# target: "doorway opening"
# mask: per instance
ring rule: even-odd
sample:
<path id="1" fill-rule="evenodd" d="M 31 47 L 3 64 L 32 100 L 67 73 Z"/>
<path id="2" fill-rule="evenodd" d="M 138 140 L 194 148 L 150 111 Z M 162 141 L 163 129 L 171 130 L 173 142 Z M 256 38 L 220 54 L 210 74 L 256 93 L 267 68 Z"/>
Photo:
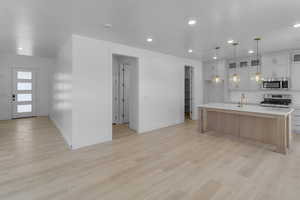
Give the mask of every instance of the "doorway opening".
<path id="1" fill-rule="evenodd" d="M 36 93 L 36 86 L 35 82 L 36 78 L 36 74 L 34 70 L 25 69 L 21 68 L 13 68 L 12 73 L 12 83 L 11 106 L 12 104 L 11 113 L 12 119 L 31 117 L 34 117 L 36 114 L 36 103 L 35 99 Z"/>
<path id="2" fill-rule="evenodd" d="M 186 66 L 184 67 L 185 69 L 184 81 L 185 85 L 184 87 L 185 91 L 184 93 L 185 95 L 184 108 L 185 116 L 185 120 L 192 120 L 193 116 L 193 102 L 194 104 L 193 95 L 193 75 L 194 71 L 192 66 Z"/>
<path id="3" fill-rule="evenodd" d="M 138 130 L 138 58 L 121 55 L 113 54 L 112 58 L 113 88 L 113 106 L 112 110 L 113 114 L 112 125 L 112 133 L 113 139 L 117 139 L 135 134 Z"/>

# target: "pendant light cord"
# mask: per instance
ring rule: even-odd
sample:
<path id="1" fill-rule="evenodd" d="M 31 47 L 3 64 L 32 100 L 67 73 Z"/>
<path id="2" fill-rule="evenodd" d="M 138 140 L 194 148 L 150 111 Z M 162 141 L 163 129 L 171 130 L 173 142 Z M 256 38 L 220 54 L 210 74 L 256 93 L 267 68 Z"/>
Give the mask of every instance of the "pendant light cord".
<path id="1" fill-rule="evenodd" d="M 220 75 L 218 73 L 218 61 L 219 57 L 218 59 L 219 54 L 218 56 L 218 51 L 220 48 L 221 47 L 216 47 L 215 50 L 216 50 L 215 54 L 216 58 L 216 67 L 215 65 L 216 69 L 216 76 Z"/>
<path id="2" fill-rule="evenodd" d="M 256 52 L 257 58 L 256 58 L 258 63 L 257 64 L 257 73 L 260 73 L 261 59 L 260 61 L 259 54 L 259 41 L 262 39 L 258 38 L 253 39 L 256 41 Z"/>
<path id="3" fill-rule="evenodd" d="M 259 53 L 258 51 L 259 47 L 259 40 L 256 40 L 257 44 L 257 63 L 258 61 L 257 68 L 257 74 L 259 71 L 259 64 L 260 66 Z"/>
<path id="4" fill-rule="evenodd" d="M 237 65 L 238 67 L 237 60 L 237 47 L 238 43 L 233 43 L 234 49 L 234 53 L 235 67 L 235 73 L 237 73 Z"/>

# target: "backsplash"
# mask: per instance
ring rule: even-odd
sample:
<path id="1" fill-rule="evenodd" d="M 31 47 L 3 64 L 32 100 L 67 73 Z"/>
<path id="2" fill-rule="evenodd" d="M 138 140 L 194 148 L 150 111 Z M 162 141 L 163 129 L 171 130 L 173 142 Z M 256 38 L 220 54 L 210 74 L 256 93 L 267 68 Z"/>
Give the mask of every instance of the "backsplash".
<path id="1" fill-rule="evenodd" d="M 235 103 L 240 101 L 241 95 L 241 94 L 245 94 L 245 95 L 247 99 L 247 103 L 255 104 L 259 104 L 263 99 L 263 95 L 267 93 L 274 94 L 291 94 L 293 98 L 293 104 L 295 105 L 299 105 L 300 107 L 300 92 L 281 91 L 257 91 L 253 92 L 245 91 L 246 92 L 240 91 L 230 91 L 228 97 L 228 101 L 233 102 Z"/>

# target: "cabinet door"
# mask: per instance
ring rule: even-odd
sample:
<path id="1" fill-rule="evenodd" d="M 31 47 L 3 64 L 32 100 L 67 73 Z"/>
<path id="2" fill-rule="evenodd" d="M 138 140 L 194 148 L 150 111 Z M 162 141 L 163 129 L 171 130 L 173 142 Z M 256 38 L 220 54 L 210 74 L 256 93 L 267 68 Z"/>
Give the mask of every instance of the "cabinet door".
<path id="1" fill-rule="evenodd" d="M 239 83 L 237 83 L 233 82 L 233 79 L 232 78 L 235 73 L 238 73 L 238 70 L 237 72 L 233 69 L 229 69 L 228 72 L 228 81 L 229 79 L 228 84 L 228 88 L 231 90 L 237 90 L 241 87 L 239 87 Z"/>
<path id="2" fill-rule="evenodd" d="M 204 65 L 204 80 L 212 80 L 214 75 L 214 71 L 215 69 L 213 64 L 208 64 Z"/>
<path id="3" fill-rule="evenodd" d="M 225 80 L 226 74 L 226 64 L 225 59 L 224 61 L 220 61 L 218 64 L 218 75 L 219 75 L 221 80 Z"/>
<path id="4" fill-rule="evenodd" d="M 244 90 L 249 90 L 249 77 L 248 68 L 240 68 L 239 72 L 238 70 L 239 77 L 240 75 L 239 89 Z"/>
<path id="5" fill-rule="evenodd" d="M 289 56 L 287 53 L 283 53 L 281 54 L 267 55 L 262 57 L 262 74 L 264 78 L 270 78 L 270 77 L 274 78 L 289 77 Z"/>
<path id="6" fill-rule="evenodd" d="M 299 78 L 300 72 L 300 63 L 298 64 L 292 64 L 291 71 L 291 88 L 294 90 L 300 90 L 300 76 Z"/>
<path id="7" fill-rule="evenodd" d="M 248 71 L 249 77 L 249 81 L 248 86 L 249 84 L 249 90 L 259 90 L 261 87 L 260 83 L 257 83 L 255 79 L 256 74 L 257 72 L 257 68 L 255 67 L 249 67 Z"/>

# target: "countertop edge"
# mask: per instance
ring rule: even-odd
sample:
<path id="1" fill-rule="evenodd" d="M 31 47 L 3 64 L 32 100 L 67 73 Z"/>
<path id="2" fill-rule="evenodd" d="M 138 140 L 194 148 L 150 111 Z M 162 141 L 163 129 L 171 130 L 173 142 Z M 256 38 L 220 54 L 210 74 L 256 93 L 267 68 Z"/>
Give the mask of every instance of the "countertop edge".
<path id="1" fill-rule="evenodd" d="M 227 110 L 241 112 L 255 113 L 262 114 L 272 115 L 285 116 L 292 114 L 295 110 L 294 108 L 290 108 L 290 110 L 286 112 L 282 113 L 284 112 L 279 113 L 275 111 L 261 111 L 263 110 L 258 111 L 244 110 L 243 109 L 238 107 L 236 108 L 224 107 L 215 105 L 203 104 L 201 105 L 197 105 L 198 108 L 207 108 L 214 109 Z M 232 106 L 232 104 L 227 104 L 230 105 Z M 250 105 L 253 106 L 255 105 Z M 226 105 L 225 103 L 224 105 Z"/>

